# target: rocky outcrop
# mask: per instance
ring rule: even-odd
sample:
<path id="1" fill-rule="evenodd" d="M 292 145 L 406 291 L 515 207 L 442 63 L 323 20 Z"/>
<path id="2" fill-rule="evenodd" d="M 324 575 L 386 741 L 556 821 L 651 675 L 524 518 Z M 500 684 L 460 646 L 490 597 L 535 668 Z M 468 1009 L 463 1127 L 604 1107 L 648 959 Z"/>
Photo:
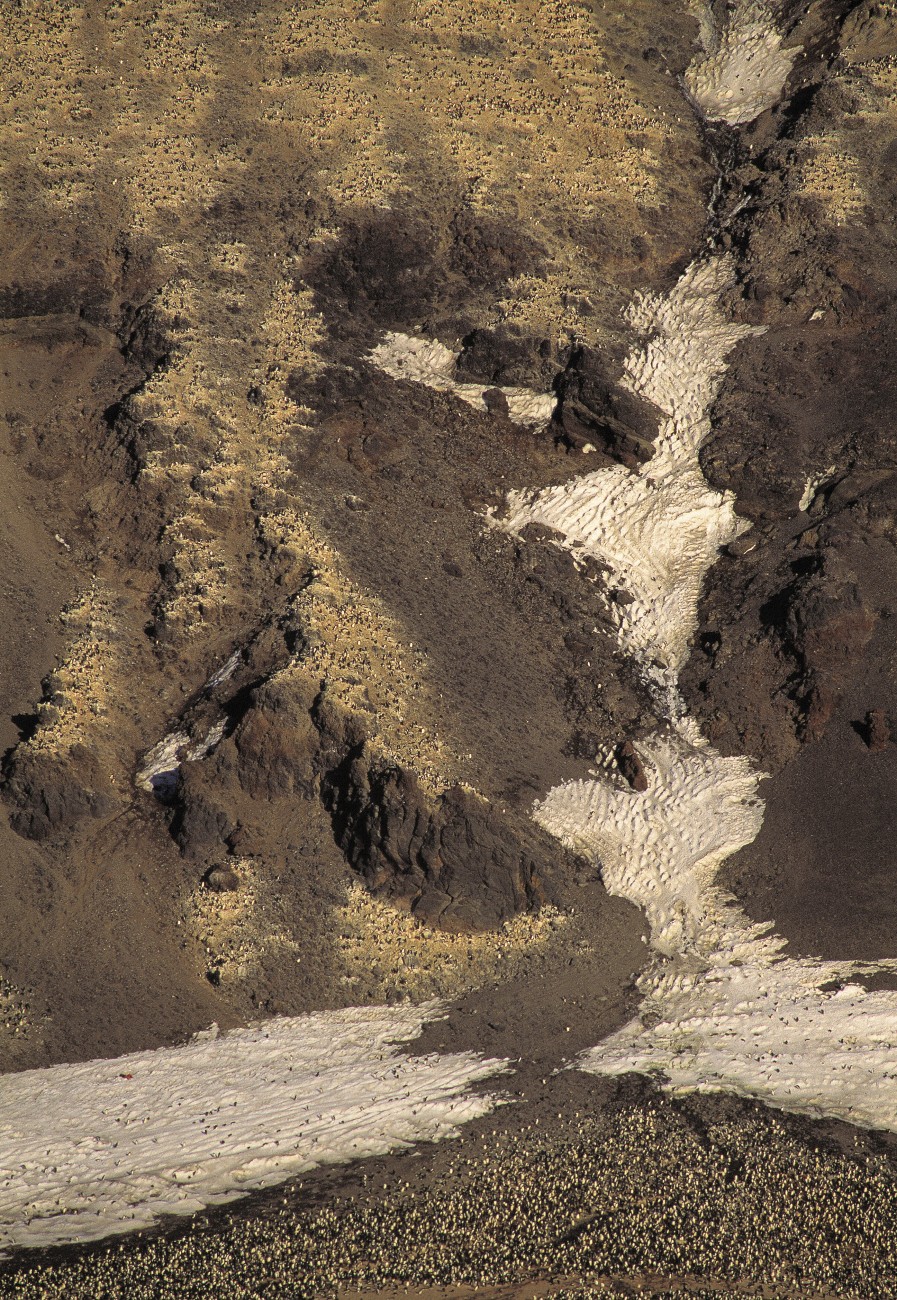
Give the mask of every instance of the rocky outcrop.
<path id="1" fill-rule="evenodd" d="M 37 841 L 44 841 L 73 829 L 85 819 L 109 819 L 118 809 L 122 801 L 102 770 L 96 754 L 83 744 L 76 744 L 63 755 L 49 755 L 24 748 L 15 754 L 5 769 L 4 796 L 12 808 L 10 823 L 18 835 Z"/>
<path id="2" fill-rule="evenodd" d="M 241 789 L 253 798 L 271 800 L 292 796 L 311 797 L 315 792 L 315 770 L 321 738 L 309 712 L 314 702 L 314 688 L 303 680 L 279 681 L 273 678 L 252 692 L 250 705 L 234 734 L 237 756 L 237 775 Z"/>
<path id="3" fill-rule="evenodd" d="M 615 757 L 618 769 L 631 788 L 636 791 L 643 792 L 648 789 L 648 781 L 644 765 L 633 744 L 630 740 L 625 740 L 618 745 L 615 752 Z"/>
<path id="4" fill-rule="evenodd" d="M 373 892 L 412 912 L 420 921 L 452 931 L 478 930 L 497 926 L 522 910 L 534 908 L 555 897 L 567 857 L 554 840 L 524 820 L 515 821 L 475 793 L 456 785 L 435 799 L 428 798 L 413 773 L 375 760 L 364 747 L 324 780 L 322 789 L 332 811 L 335 835 L 348 860 Z"/>
<path id="5" fill-rule="evenodd" d="M 358 715 L 346 709 L 296 664 L 251 686 L 236 689 L 224 710 L 233 720 L 230 732 L 207 758 L 181 762 L 169 796 L 170 831 L 186 858 L 210 863 L 209 871 L 221 869 L 222 856 L 252 851 L 261 804 L 282 804 L 285 818 L 298 801 L 321 801 L 330 815 L 334 837 L 348 863 L 372 891 L 430 925 L 456 932 L 494 928 L 518 913 L 555 900 L 574 869 L 571 858 L 555 841 L 532 823 L 527 808 L 498 805 L 457 784 L 434 796 L 427 794 L 414 772 L 384 758 Z M 195 705 L 195 716 L 181 722 L 197 735 L 207 728 L 208 696 Z M 261 820 L 280 815 L 273 807 Z"/>
<path id="6" fill-rule="evenodd" d="M 653 453 L 653 441 L 657 433 L 657 413 L 649 404 L 625 388 L 619 380 L 619 365 L 609 361 L 590 348 L 579 346 L 573 350 L 567 367 L 557 380 L 558 404 L 553 423 L 556 441 L 571 451 L 596 450 L 632 469 L 650 459 Z"/>

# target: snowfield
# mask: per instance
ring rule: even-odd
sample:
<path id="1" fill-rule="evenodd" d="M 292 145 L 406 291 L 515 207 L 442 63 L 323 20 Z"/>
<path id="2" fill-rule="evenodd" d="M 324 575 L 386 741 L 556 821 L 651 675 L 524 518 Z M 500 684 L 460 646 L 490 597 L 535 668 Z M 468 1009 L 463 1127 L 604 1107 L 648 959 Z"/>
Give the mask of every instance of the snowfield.
<path id="1" fill-rule="evenodd" d="M 359 1008 L 270 1021 L 218 1037 L 213 1029 L 180 1047 L 9 1075 L 0 1079 L 0 1251 L 89 1240 L 152 1225 L 162 1214 L 187 1214 L 279 1182 L 323 1164 L 347 1161 L 457 1135 L 458 1127 L 499 1105 L 496 1095 L 470 1092 L 471 1085 L 502 1072 L 506 1063 L 469 1054 L 412 1057 L 397 1048 L 440 1014 L 438 1004 Z"/>

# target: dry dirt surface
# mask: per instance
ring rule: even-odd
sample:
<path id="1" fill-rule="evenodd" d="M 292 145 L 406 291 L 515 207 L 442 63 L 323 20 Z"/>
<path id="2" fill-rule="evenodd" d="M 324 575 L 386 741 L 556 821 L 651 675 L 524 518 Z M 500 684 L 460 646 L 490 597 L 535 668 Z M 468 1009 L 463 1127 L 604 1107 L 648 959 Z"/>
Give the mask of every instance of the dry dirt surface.
<path id="1" fill-rule="evenodd" d="M 389 4 L 4 4 L 3 446 L 8 555 L 4 593 L 4 817 L 3 1060 L 12 1068 L 146 1047 L 266 1011 L 292 1012 L 379 997 L 382 972 L 369 978 L 352 951 L 390 944 L 373 907 L 343 918 L 356 879 L 446 931 L 487 932 L 546 903 L 559 907 L 582 871 L 530 824 L 529 805 L 559 775 L 579 773 L 599 741 L 619 741 L 651 715 L 646 699 L 593 629 L 604 615 L 601 597 L 542 548 L 489 531 L 481 513 L 509 485 L 564 479 L 583 457 L 576 443 L 380 373 L 365 357 L 388 329 L 434 337 L 463 352 L 461 371 L 484 383 L 547 389 L 571 366 L 608 374 L 626 339 L 620 310 L 635 288 L 668 284 L 700 235 L 713 172 L 675 78 L 691 57 L 696 27 L 688 12 L 669 16 L 658 46 L 651 3 L 603 17 L 584 5 Z M 223 719 L 221 742 L 158 799 L 134 783 L 144 755 L 169 734 L 194 750 Z M 638 962 L 639 917 L 605 898 L 594 916 L 618 985 Z M 466 952 L 431 982 L 402 975 L 393 993 L 442 992 L 471 982 Z M 416 820 L 449 866 L 436 878 L 407 839 Z M 232 900 L 205 887 L 207 872 L 228 863 L 241 886 Z M 409 828 L 397 857 L 382 850 L 402 825 Z"/>
<path id="2" fill-rule="evenodd" d="M 721 753 L 746 755 L 771 774 L 762 832 L 725 866 L 724 882 L 752 918 L 774 921 L 797 955 L 897 958 L 893 788 L 897 779 L 897 388 L 894 381 L 897 7 L 865 0 L 764 7 L 800 50 L 781 98 L 743 127 L 705 121 L 684 74 L 727 4 L 660 0 L 314 0 L 295 4 L 254 0 L 0 0 L 0 489 L 5 526 L 0 541 L 0 1070 L 13 1071 L 176 1044 L 215 1021 L 223 1030 L 274 1015 L 438 996 L 448 1007 L 414 1051 L 480 1051 L 517 1060 L 509 1105 L 449 1143 L 328 1172 L 111 1248 L 68 1249 L 0 1266 L 2 1296 L 416 1296 L 420 1300 L 689 1295 L 819 1300 L 897 1296 L 896 1158 L 891 1137 L 783 1116 L 725 1095 L 667 1098 L 647 1078 L 552 1073 L 635 1014 L 648 930 L 640 910 L 604 889 L 599 864 L 564 847 L 531 819 L 533 802 L 611 752 L 633 790 L 645 779 L 633 744 L 658 726 L 657 699 L 620 650 L 609 610 L 632 599 L 531 524 L 518 537 L 498 528 L 507 491 L 561 484 L 595 467 L 647 465 L 658 434 L 658 411 L 620 384 L 634 294 L 667 291 L 703 247 L 732 256 L 734 319 L 763 329 L 740 344 L 717 400 L 700 467 L 754 527 L 710 569 L 681 689 L 688 706 Z M 484 398 L 390 374 L 371 353 L 391 339 L 436 342 L 458 357 L 453 376 Z M 528 423 L 515 418 L 514 391 L 552 395 L 553 417 Z"/>

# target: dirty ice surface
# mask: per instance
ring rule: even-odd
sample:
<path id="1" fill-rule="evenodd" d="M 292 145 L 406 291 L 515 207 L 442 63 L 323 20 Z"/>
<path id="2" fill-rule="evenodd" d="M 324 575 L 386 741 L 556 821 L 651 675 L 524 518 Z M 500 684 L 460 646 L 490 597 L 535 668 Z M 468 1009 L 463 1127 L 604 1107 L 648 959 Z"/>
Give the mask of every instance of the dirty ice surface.
<path id="1" fill-rule="evenodd" d="M 462 382 L 455 377 L 457 360 L 460 353 L 453 352 L 438 341 L 391 332 L 370 352 L 368 360 L 394 379 L 417 382 L 436 390 L 451 393 L 475 408 L 484 411 L 488 409 L 483 394 L 499 387 L 479 382 Z M 541 394 L 525 388 L 501 386 L 499 390 L 507 401 L 509 418 L 516 423 L 542 428 L 551 419 L 557 399 L 553 393 Z"/>
<path id="2" fill-rule="evenodd" d="M 458 1126 L 490 1111 L 499 1101 L 494 1095 L 468 1092 L 473 1083 L 501 1072 L 505 1063 L 468 1054 L 412 1057 L 395 1046 L 418 1035 L 424 1023 L 440 1014 L 436 1003 L 421 1006 L 366 1007 L 279 1019 L 219 1036 L 207 1031 L 185 1046 L 8 1075 L 0 1078 L 0 1251 L 88 1240 L 149 1226 L 163 1214 L 187 1214 L 328 1163 L 347 1161 L 457 1134 Z"/>
<path id="3" fill-rule="evenodd" d="M 784 38 L 778 30 L 770 5 L 761 1 L 738 4 L 721 33 L 717 28 L 709 4 L 703 6 L 700 25 L 704 53 L 693 61 L 685 73 L 685 83 L 692 98 L 707 118 L 734 126 L 745 124 L 777 103 L 800 47 L 783 49 Z"/>

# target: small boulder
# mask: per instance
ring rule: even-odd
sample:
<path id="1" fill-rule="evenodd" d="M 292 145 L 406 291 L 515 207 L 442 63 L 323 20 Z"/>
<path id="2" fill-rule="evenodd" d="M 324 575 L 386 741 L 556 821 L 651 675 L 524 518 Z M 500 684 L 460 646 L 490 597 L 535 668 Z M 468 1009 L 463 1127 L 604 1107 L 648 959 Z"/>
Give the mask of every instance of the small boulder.
<path id="1" fill-rule="evenodd" d="M 203 876 L 203 884 L 210 890 L 217 893 L 233 892 L 239 889 L 241 882 L 239 875 L 231 864 L 225 863 L 211 867 Z"/>
<path id="2" fill-rule="evenodd" d="M 615 752 L 615 757 L 618 769 L 633 790 L 644 793 L 648 788 L 648 781 L 643 764 L 634 746 L 630 740 L 625 740 L 618 745 Z"/>
<path id="3" fill-rule="evenodd" d="M 873 752 L 879 752 L 885 750 L 891 739 L 891 730 L 887 716 L 883 709 L 872 709 L 867 712 L 864 725 L 864 738 L 869 749 Z"/>
<path id="4" fill-rule="evenodd" d="M 506 395 L 499 387 L 484 390 L 482 397 L 487 410 L 491 414 L 508 418 L 510 413 L 509 403 Z"/>

